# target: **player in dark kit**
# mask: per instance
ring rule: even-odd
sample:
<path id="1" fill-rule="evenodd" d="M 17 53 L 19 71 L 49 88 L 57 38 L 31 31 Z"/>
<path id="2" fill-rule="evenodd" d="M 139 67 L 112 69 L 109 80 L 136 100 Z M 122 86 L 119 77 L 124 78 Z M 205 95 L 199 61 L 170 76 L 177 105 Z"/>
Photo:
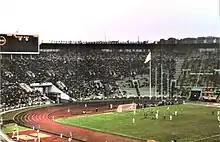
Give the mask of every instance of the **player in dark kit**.
<path id="1" fill-rule="evenodd" d="M 96 108 L 96 112 L 98 112 L 98 108 Z"/>
<path id="2" fill-rule="evenodd" d="M 146 117 L 147 119 L 148 115 L 145 111 L 144 116 L 145 119 Z"/>
<path id="3" fill-rule="evenodd" d="M 170 142 L 178 142 L 176 141 L 178 140 L 174 139 Z"/>

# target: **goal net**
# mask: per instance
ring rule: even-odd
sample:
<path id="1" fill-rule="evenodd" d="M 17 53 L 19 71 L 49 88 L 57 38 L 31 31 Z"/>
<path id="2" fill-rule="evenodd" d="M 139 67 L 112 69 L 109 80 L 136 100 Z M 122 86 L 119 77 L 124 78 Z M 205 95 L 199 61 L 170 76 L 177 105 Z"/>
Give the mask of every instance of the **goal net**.
<path id="1" fill-rule="evenodd" d="M 117 111 L 117 112 L 128 111 L 132 111 L 136 110 L 136 108 L 137 104 L 133 103 L 131 104 L 123 104 L 118 106 Z"/>

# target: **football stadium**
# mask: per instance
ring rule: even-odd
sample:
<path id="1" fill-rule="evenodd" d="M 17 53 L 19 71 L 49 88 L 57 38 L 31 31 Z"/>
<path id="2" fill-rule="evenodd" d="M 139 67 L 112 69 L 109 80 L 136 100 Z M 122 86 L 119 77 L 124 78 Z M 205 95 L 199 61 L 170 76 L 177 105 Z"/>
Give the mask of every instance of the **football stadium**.
<path id="1" fill-rule="evenodd" d="M 0 2 L 1 7 L 0 40 L 0 142 L 220 142 L 220 35 L 215 33 L 220 27 L 213 24 L 217 21 L 212 22 L 214 8 L 205 9 L 211 1 L 206 4 L 197 1 L 196 5 L 202 4 L 207 14 L 197 15 L 199 11 L 193 0 L 189 3 L 178 0 L 178 2 L 169 0 L 152 3 L 146 3 L 140 0 L 136 1 L 131 4 L 130 0 L 113 2 L 93 0 L 95 4 L 89 1 L 77 5 L 76 0 L 66 1 L 45 1 L 41 3 L 37 1 L 16 1 L 6 0 Z M 99 34 L 106 30 L 109 34 L 104 34 L 104 40 Z M 180 9 L 184 9 L 188 12 L 186 17 Z M 168 17 L 170 8 L 173 15 Z M 131 21 L 125 21 L 128 16 Z M 209 16 L 207 12 L 213 12 Z M 208 33 L 202 32 L 208 29 Z M 200 19 L 207 17 L 204 21 Z M 112 11 L 107 14 L 107 10 Z M 191 19 L 193 23 L 188 23 Z M 16 27 L 19 31 L 15 32 Z"/>
<path id="2" fill-rule="evenodd" d="M 171 38 L 167 40 L 161 40 L 155 43 L 139 42 L 132 43 L 111 41 L 95 42 L 62 42 L 38 43 L 38 36 L 34 35 L 28 35 L 29 42 L 17 39 L 19 37 L 24 39 L 26 35 L 6 34 L 0 36 L 8 41 L 2 46 L 1 63 L 1 136 L 6 141 L 54 142 L 77 141 L 89 142 L 148 141 L 164 142 L 173 141 L 189 142 L 204 141 L 215 142 L 220 141 L 220 106 L 219 102 L 220 88 L 220 53 L 219 38 L 215 37 L 205 37 L 178 39 Z M 17 54 L 29 50 L 30 54 Z M 25 45 L 14 51 L 14 48 L 23 44 Z M 6 50 L 9 45 L 14 47 L 9 51 Z M 6 52 L 11 52 L 11 54 L 3 54 Z M 24 49 L 29 46 L 30 48 Z"/>

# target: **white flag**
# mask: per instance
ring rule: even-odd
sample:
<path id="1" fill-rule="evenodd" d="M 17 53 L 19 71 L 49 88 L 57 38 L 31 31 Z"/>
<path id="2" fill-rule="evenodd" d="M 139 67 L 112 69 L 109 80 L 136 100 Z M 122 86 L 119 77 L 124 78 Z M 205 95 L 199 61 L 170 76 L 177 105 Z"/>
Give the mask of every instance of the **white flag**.
<path id="1" fill-rule="evenodd" d="M 144 63 L 148 63 L 151 59 L 151 53 L 150 51 L 146 58 L 144 62 Z"/>
<path id="2" fill-rule="evenodd" d="M 213 43 L 216 43 L 216 39 L 215 40 L 214 38 Z"/>

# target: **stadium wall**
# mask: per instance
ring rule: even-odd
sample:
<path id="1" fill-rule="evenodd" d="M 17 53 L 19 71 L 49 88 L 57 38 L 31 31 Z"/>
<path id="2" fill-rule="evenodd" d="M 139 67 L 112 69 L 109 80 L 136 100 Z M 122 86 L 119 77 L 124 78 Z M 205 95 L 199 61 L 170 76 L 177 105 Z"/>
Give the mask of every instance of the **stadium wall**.
<path id="1" fill-rule="evenodd" d="M 151 100 L 147 98 L 131 98 L 127 99 L 114 99 L 110 100 L 112 99 L 106 100 L 97 100 L 83 101 L 73 103 L 76 104 L 79 106 L 84 107 L 85 103 L 86 104 L 89 106 L 94 107 L 101 106 L 105 106 L 110 104 L 114 104 L 112 105 L 117 106 L 123 104 L 129 104 L 133 103 L 140 104 L 156 104 L 161 101 L 161 99 L 155 100 L 157 99 L 153 98 Z M 178 99 L 178 102 L 181 103 L 183 102 L 183 99 Z"/>

